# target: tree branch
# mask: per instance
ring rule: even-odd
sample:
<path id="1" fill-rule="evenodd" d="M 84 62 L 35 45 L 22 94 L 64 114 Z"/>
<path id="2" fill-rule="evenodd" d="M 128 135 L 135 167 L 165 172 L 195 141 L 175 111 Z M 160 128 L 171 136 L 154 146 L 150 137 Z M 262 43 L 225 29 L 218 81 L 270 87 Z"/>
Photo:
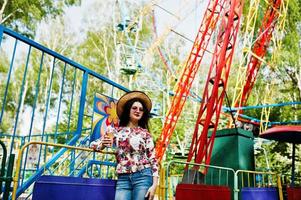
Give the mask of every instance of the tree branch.
<path id="1" fill-rule="evenodd" d="M 301 99 L 301 71 L 300 69 L 299 73 L 296 73 L 296 77 L 298 84 L 297 85 L 299 92 L 299 99 Z"/>
<path id="2" fill-rule="evenodd" d="M 2 16 L 4 12 L 5 7 L 6 7 L 8 0 L 4 0 L 4 2 L 1 8 L 0 13 L 0 23 L 2 23 Z"/>
<path id="3" fill-rule="evenodd" d="M 0 24 L 2 24 L 10 17 L 18 11 L 23 11 L 19 8 L 17 9 L 13 12 L 8 15 L 3 19 L 2 18 L 2 13 L 1 15 L 1 19 Z"/>
<path id="4" fill-rule="evenodd" d="M 293 85 L 297 85 L 298 80 L 297 82 L 296 78 L 297 76 L 294 74 L 297 73 L 288 68 L 285 68 L 285 70 L 287 74 L 290 78 L 293 84 Z"/>

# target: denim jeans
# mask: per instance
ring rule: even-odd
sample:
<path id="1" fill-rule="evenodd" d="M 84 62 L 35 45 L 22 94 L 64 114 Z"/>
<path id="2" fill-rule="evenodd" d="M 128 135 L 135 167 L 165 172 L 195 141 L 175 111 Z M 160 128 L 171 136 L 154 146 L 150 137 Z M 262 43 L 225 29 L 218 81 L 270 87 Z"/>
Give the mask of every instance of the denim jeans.
<path id="1" fill-rule="evenodd" d="M 126 174 L 122 174 L 118 175 L 118 178 L 116 187 L 115 200 L 143 200 L 145 199 L 145 195 L 153 183 L 153 180 L 151 168 L 146 168 L 142 170 L 134 173 Z"/>

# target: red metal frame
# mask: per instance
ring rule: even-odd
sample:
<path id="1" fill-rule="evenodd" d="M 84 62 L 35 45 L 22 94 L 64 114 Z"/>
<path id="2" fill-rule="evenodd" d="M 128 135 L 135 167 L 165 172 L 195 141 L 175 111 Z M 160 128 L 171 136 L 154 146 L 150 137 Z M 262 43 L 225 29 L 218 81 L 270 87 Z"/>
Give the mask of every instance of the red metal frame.
<path id="1" fill-rule="evenodd" d="M 183 72 L 181 76 L 178 81 L 176 91 L 169 110 L 167 115 L 165 121 L 161 135 L 157 143 L 156 148 L 156 155 L 159 160 L 162 160 L 162 158 L 170 141 L 171 136 L 175 128 L 176 123 L 181 113 L 182 109 L 184 105 L 193 81 L 198 70 L 211 37 L 216 25 L 224 4 L 226 0 L 210 0 L 206 11 L 205 12 L 202 22 L 197 35 L 191 51 Z"/>
<path id="2" fill-rule="evenodd" d="M 209 71 L 201 105 L 199 112 L 187 161 L 189 162 L 194 158 L 195 163 L 201 163 L 210 164 L 210 160 L 215 137 L 228 78 L 233 55 L 236 38 L 239 30 L 239 26 L 242 10 L 243 0 L 229 0 L 228 7 L 223 17 L 211 65 Z M 204 16 L 202 23 L 183 72 L 179 80 L 173 100 L 168 113 L 166 117 L 162 132 L 156 147 L 157 158 L 161 161 L 165 152 L 187 97 L 192 84 L 205 52 L 213 31 L 215 28 L 224 4 L 227 0 L 221 0 L 220 5 L 218 0 L 210 1 Z M 243 91 L 242 97 L 239 106 L 244 106 L 254 85 L 255 81 L 261 62 L 260 60 L 265 56 L 269 42 L 270 42 L 275 25 L 276 20 L 279 15 L 279 8 L 282 0 L 270 0 L 271 5 L 265 15 L 260 31 L 259 38 L 255 43 L 252 50 L 253 54 L 248 65 L 246 82 Z M 199 125 L 203 127 L 199 136 Z M 211 129 L 211 135 L 208 140 L 208 133 Z"/>
<path id="3" fill-rule="evenodd" d="M 283 0 L 269 0 L 269 5 L 266 12 L 260 28 L 259 34 L 257 39 L 252 49 L 253 54 L 251 57 L 247 67 L 247 75 L 245 83 L 240 101 L 235 104 L 237 108 L 238 107 L 245 106 L 252 90 L 259 70 L 262 62 L 263 57 L 266 55 L 267 49 L 271 40 L 273 31 L 274 31 L 275 25 L 279 16 L 279 11 L 282 1 Z"/>
<path id="4" fill-rule="evenodd" d="M 221 25 L 219 30 L 218 37 L 213 56 L 208 75 L 198 116 L 193 136 L 192 144 L 189 152 L 187 161 L 190 162 L 194 158 L 194 163 L 201 163 L 210 164 L 210 160 L 219 119 L 228 79 L 230 69 L 237 35 L 239 31 L 243 2 L 242 0 L 233 0 L 228 2 L 227 3 L 224 15 L 222 19 Z M 201 133 L 199 136 L 199 126 L 202 126 Z M 211 135 L 209 139 L 208 137 L 209 128 L 211 131 Z"/>

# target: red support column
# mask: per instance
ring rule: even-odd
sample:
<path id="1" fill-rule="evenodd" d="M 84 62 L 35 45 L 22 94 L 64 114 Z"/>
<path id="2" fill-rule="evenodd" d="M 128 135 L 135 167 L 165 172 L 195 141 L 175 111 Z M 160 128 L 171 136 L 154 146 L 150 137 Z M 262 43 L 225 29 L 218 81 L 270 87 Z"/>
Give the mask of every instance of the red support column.
<path id="1" fill-rule="evenodd" d="M 158 159 L 161 160 L 165 152 L 168 145 L 178 119 L 181 113 L 182 109 L 184 105 L 193 81 L 198 70 L 202 60 L 208 44 L 216 25 L 224 4 L 226 0 L 210 0 L 206 11 L 191 51 L 182 74 L 178 81 L 176 91 L 167 115 L 165 121 L 162 132 L 156 146 L 156 154 Z"/>
<path id="2" fill-rule="evenodd" d="M 203 100 L 201 104 L 196 124 L 192 142 L 187 161 L 190 162 L 194 158 L 194 163 L 201 163 L 210 164 L 210 160 L 216 132 L 226 88 L 234 50 L 236 40 L 240 25 L 240 20 L 242 11 L 243 1 L 241 0 L 231 0 L 231 2 L 227 2 L 224 15 L 222 19 L 221 25 L 219 30 L 218 37 L 208 75 L 203 95 Z M 210 129 L 212 131 L 211 137 L 208 139 L 208 133 Z M 201 132 L 199 135 L 199 128 Z M 202 128 L 198 127 L 202 125 Z"/>

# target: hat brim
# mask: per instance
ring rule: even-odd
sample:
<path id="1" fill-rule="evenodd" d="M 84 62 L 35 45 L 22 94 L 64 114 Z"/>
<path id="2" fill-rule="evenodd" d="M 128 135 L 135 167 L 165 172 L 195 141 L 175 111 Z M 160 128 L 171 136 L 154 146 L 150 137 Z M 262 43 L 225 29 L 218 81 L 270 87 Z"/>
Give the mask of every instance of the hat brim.
<path id="1" fill-rule="evenodd" d="M 120 98 L 117 103 L 117 114 L 119 118 L 120 118 L 124 110 L 124 107 L 126 103 L 130 100 L 134 99 L 138 99 L 142 101 L 144 104 L 147 110 L 150 112 L 152 107 L 152 103 L 150 98 L 143 92 L 139 91 L 132 91 L 127 93 Z"/>

